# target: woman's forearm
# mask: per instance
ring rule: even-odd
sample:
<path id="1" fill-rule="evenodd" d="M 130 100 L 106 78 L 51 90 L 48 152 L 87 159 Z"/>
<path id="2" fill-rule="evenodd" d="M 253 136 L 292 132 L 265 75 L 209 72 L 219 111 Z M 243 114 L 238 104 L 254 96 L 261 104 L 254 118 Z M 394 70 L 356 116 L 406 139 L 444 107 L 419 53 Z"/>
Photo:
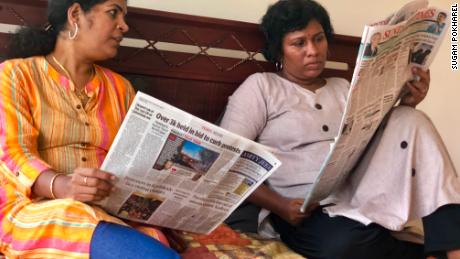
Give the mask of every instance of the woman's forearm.
<path id="1" fill-rule="evenodd" d="M 265 184 L 261 184 L 248 198 L 248 201 L 253 203 L 272 212 L 276 214 L 281 215 L 286 208 L 285 206 L 288 201 L 287 199 L 276 192 L 267 187 Z"/>
<path id="2" fill-rule="evenodd" d="M 59 187 L 63 186 L 62 181 L 66 176 L 61 174 L 57 175 L 58 173 L 52 170 L 48 170 L 41 173 L 36 180 L 32 188 L 32 196 L 35 197 L 58 198 L 63 198 L 63 188 Z"/>

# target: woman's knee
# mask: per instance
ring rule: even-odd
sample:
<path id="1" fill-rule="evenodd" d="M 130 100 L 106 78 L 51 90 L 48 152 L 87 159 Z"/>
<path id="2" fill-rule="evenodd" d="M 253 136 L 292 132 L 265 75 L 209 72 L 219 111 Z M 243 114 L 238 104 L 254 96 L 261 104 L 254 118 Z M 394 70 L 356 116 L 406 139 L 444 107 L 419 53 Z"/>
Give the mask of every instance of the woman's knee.
<path id="1" fill-rule="evenodd" d="M 343 233 L 339 235 L 335 235 L 323 240 L 319 246 L 318 249 L 322 258 L 350 258 L 346 255 L 348 255 L 357 248 L 354 247 L 358 240 L 354 240 L 354 237 Z"/>
<path id="2" fill-rule="evenodd" d="M 161 243 L 161 242 L 134 229 L 126 226 L 101 221 L 97 226 L 92 237 L 90 247 L 90 258 L 133 258 L 142 257 L 146 259 L 149 258 L 155 258 L 176 259 L 181 258 L 175 251 Z"/>
<path id="3" fill-rule="evenodd" d="M 304 222 L 305 223 L 293 233 L 281 237 L 283 241 L 290 247 L 297 252 L 309 258 L 375 258 L 370 248 L 372 243 L 382 235 L 384 229 L 376 225 L 366 226 L 356 221 L 343 217 L 330 217 L 326 214 L 321 212 L 317 212 Z"/>
<path id="4" fill-rule="evenodd" d="M 371 239 L 369 236 L 375 234 L 368 231 L 340 231 L 332 234 L 331 236 L 323 238 L 319 246 L 319 251 L 322 258 L 352 258 L 356 259 L 361 258 L 376 258 L 373 251 L 368 247 L 370 247 L 366 242 Z"/>
<path id="5" fill-rule="evenodd" d="M 345 259 L 352 258 L 356 259 L 361 258 L 375 258 L 371 256 L 372 251 L 369 250 L 365 244 L 360 244 L 363 240 L 357 236 L 351 235 L 345 232 L 334 233 L 323 233 L 324 235 L 317 236 L 313 242 L 306 242 L 301 238 L 295 237 L 281 238 L 291 249 L 308 258 L 338 259 L 341 258 Z"/>

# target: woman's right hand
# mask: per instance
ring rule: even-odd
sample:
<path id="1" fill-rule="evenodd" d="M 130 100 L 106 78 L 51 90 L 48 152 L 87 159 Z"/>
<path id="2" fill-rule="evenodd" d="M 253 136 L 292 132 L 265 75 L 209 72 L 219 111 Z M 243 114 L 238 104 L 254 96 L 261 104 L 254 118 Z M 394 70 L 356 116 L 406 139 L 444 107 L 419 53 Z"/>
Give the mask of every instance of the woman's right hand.
<path id="1" fill-rule="evenodd" d="M 304 199 L 284 197 L 264 184 L 262 184 L 249 196 L 248 201 L 249 201 L 276 214 L 284 220 L 290 224 L 294 226 L 300 224 L 303 220 L 309 216 L 314 209 L 318 207 L 318 204 L 313 204 L 307 208 L 306 212 L 302 213 L 300 209 L 303 203 Z"/>
<path id="2" fill-rule="evenodd" d="M 60 177 L 56 178 L 56 182 L 54 187 L 55 193 L 58 198 L 71 198 L 78 201 L 90 203 L 102 200 L 109 195 L 113 187 L 112 181 L 116 178 L 112 174 L 95 168 L 76 168 L 71 176 Z"/>
<path id="3" fill-rule="evenodd" d="M 309 207 L 308 207 L 306 211 L 302 213 L 300 209 L 304 201 L 304 199 L 292 199 L 286 198 L 285 209 L 279 212 L 281 213 L 278 215 L 290 224 L 294 226 L 299 225 L 305 218 L 309 217 L 312 211 L 318 207 L 318 204 L 315 204 Z"/>

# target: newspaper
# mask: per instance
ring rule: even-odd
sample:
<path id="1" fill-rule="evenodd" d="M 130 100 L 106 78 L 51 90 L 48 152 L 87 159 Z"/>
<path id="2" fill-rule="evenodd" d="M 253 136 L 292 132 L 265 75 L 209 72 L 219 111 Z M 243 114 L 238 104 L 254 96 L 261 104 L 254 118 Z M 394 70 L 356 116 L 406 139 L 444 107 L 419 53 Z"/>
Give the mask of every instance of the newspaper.
<path id="1" fill-rule="evenodd" d="M 444 36 L 447 30 L 445 22 L 448 17 L 448 13 L 437 8 L 428 7 L 428 1 L 420 0 L 408 3 L 397 12 L 382 20 L 365 27 L 349 92 L 345 111 L 342 120 L 338 135 L 331 146 L 330 151 L 311 190 L 307 195 L 301 210 L 305 211 L 310 204 L 322 201 L 344 182 L 348 175 L 355 165 L 382 121 L 403 94 L 407 91 L 403 86 L 408 80 L 419 80 L 419 78 L 414 78 L 411 69 L 415 66 L 426 70 L 432 62 Z"/>
<path id="2" fill-rule="evenodd" d="M 100 203 L 105 210 L 116 216 L 138 222 L 198 233 L 209 233 L 214 229 L 253 191 L 282 164 L 264 146 L 236 135 L 145 94 L 138 92 L 116 137 L 101 168 L 118 176 L 112 194 Z"/>

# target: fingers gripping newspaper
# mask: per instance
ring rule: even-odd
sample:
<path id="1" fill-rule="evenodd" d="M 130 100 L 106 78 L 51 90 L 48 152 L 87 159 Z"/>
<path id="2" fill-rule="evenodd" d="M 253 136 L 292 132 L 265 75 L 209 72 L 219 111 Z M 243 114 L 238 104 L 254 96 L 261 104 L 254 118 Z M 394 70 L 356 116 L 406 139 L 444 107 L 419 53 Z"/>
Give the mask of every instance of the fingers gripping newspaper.
<path id="1" fill-rule="evenodd" d="M 110 196 L 101 202 L 102 207 L 111 214 L 134 221 L 198 233 L 209 233 L 221 223 L 227 216 L 281 164 L 278 160 L 261 145 L 236 135 L 147 95 L 138 92 L 110 149 L 101 169 L 112 173 L 117 176 L 115 187 Z"/>
<path id="2" fill-rule="evenodd" d="M 301 210 L 305 211 L 309 205 L 323 200 L 329 196 L 337 187 L 343 183 L 355 165 L 382 121 L 402 95 L 406 94 L 405 83 L 411 80 L 419 80 L 419 78 L 414 78 L 411 69 L 415 66 L 426 70 L 433 60 L 448 26 L 444 25 L 448 17 L 447 13 L 437 8 L 428 7 L 428 1 L 420 0 L 408 3 L 397 12 L 384 20 L 366 26 L 364 30 L 354 73 L 351 83 L 346 107 L 339 133 L 331 147 L 330 152 L 322 167 L 313 187 L 307 196 Z"/>

